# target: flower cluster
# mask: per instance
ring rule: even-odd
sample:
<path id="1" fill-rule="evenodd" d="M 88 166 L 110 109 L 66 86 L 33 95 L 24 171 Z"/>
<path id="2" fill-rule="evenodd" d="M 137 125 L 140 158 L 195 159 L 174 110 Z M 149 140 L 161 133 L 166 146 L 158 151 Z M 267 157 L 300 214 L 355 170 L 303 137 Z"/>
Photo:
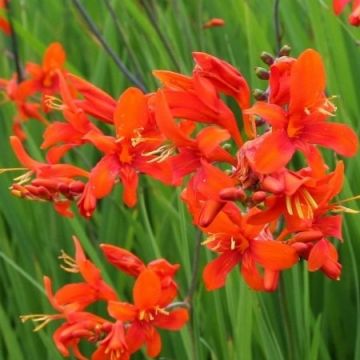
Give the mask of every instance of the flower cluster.
<path id="1" fill-rule="evenodd" d="M 63 252 L 60 258 L 65 263 L 61 267 L 68 272 L 79 273 L 83 278 L 82 282 L 67 284 L 53 293 L 51 279 L 44 276 L 44 285 L 48 299 L 57 313 L 53 314 L 46 314 L 26 315 L 21 317 L 22 321 L 31 320 L 38 324 L 34 331 L 39 330 L 52 321 L 61 319 L 62 323 L 54 333 L 53 338 L 57 348 L 62 355 L 66 357 L 72 352 L 77 359 L 84 360 L 88 359 L 79 351 L 79 344 L 82 340 L 95 344 L 95 349 L 91 357 L 92 360 L 125 360 L 145 345 L 148 356 L 155 357 L 161 352 L 161 338 L 157 329 L 165 329 L 173 331 L 181 329 L 188 320 L 188 311 L 184 308 L 178 307 L 176 303 L 172 303 L 177 295 L 177 285 L 173 278 L 180 265 L 173 265 L 163 259 L 153 261 L 146 265 L 136 256 L 124 249 L 108 244 L 102 244 L 101 248 L 108 262 L 126 274 L 136 278 L 133 290 L 133 304 L 121 301 L 114 289 L 103 280 L 100 270 L 86 257 L 78 239 L 74 238 L 76 253 L 74 258 Z M 100 301 L 106 301 L 108 317 L 107 319 L 87 311 L 88 306 Z"/>
<path id="2" fill-rule="evenodd" d="M 197 52 L 193 54 L 195 65 L 191 76 L 167 71 L 154 71 L 154 76 L 163 84 L 156 92 L 145 94 L 137 88 L 128 88 L 117 100 L 92 84 L 64 69 L 65 54 L 60 44 L 52 44 L 46 52 L 42 65 L 27 65 L 28 79 L 18 85 L 15 77 L 5 84 L 8 96 L 17 106 L 19 119 L 35 118 L 45 125 L 41 149 L 46 150 L 46 162 L 35 161 L 26 151 L 22 141 L 25 137 L 18 134 L 11 138 L 12 149 L 27 172 L 16 179 L 11 188 L 13 195 L 29 199 L 52 202 L 59 213 L 65 216 L 73 216 L 71 207 L 74 203 L 83 217 L 90 218 L 96 209 L 99 200 L 109 195 L 116 183 L 122 184 L 124 205 L 131 207 L 136 206 L 139 175 L 145 174 L 171 186 L 183 186 L 182 199 L 186 204 L 195 224 L 206 236 L 203 245 L 216 254 L 216 258 L 206 265 L 203 274 L 206 289 L 214 290 L 224 286 L 229 272 L 239 264 L 244 281 L 253 289 L 263 291 L 276 290 L 281 271 L 292 267 L 301 259 L 307 260 L 309 272 L 320 270 L 332 279 L 340 279 L 341 269 L 333 239 L 342 240 L 341 213 L 353 211 L 334 199 L 341 191 L 344 179 L 344 163 L 340 159 L 333 170 L 325 161 L 319 146 L 346 157 L 356 155 L 359 140 L 353 130 L 346 125 L 330 121 L 337 108 L 325 92 L 326 82 L 325 70 L 320 54 L 309 48 L 297 58 L 289 57 L 288 48 L 283 48 L 278 58 L 264 52 L 261 58 L 270 69 L 256 68 L 257 75 L 268 83 L 265 91 L 255 90 L 255 101 L 252 105 L 250 87 L 242 74 L 230 64 L 206 53 Z M 167 307 L 176 295 L 176 286 L 172 279 L 176 269 L 164 261 L 146 266 L 133 255 L 121 250 L 104 246 L 104 251 L 109 261 L 122 270 L 137 277 L 134 289 L 134 305 L 121 303 L 101 279 L 98 271 L 82 273 L 86 283 L 62 288 L 55 297 L 47 290 L 52 303 L 66 322 L 54 336 L 61 352 L 66 355 L 69 345 L 77 352 L 76 346 L 81 336 L 100 343 L 97 353 L 114 353 L 113 358 L 126 358 L 145 342 L 149 354 L 154 357 L 160 350 L 160 340 L 154 326 L 179 329 L 188 318 L 185 310 L 168 311 Z M 84 146 L 92 146 L 99 151 L 99 160 L 86 169 L 63 161 L 65 155 L 75 148 L 79 151 Z M 109 314 L 117 320 L 115 324 L 83 313 L 84 307 L 99 298 L 108 301 Z M 49 120 L 53 113 L 62 113 L 61 119 Z M 227 98 L 234 104 L 232 109 L 226 102 Z M 44 283 L 49 290 L 49 279 Z M 84 320 L 88 328 L 82 329 Z"/>

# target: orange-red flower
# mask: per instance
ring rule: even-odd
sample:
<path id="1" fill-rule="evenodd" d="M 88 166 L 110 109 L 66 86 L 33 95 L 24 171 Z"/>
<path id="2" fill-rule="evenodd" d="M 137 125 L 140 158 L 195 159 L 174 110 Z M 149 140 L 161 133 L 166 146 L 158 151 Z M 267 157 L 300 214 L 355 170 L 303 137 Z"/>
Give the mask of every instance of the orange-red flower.
<path id="1" fill-rule="evenodd" d="M 245 280 L 250 287 L 256 290 L 274 291 L 277 285 L 278 272 L 291 267 L 298 261 L 298 257 L 294 248 L 286 244 L 279 241 L 273 240 L 267 229 L 260 225 L 252 225 L 248 222 L 249 216 L 242 216 L 238 213 L 236 223 L 233 216 L 231 221 L 225 212 L 221 212 L 205 231 L 210 235 L 204 243 L 210 249 L 218 253 L 219 257 L 207 264 L 204 270 L 203 276 L 207 290 L 215 290 L 225 285 L 227 276 L 234 267 L 241 264 L 241 272 Z M 259 265 L 265 271 L 262 275 L 258 269 Z"/>
<path id="2" fill-rule="evenodd" d="M 290 79 L 290 98 L 289 105 L 287 110 L 277 105 L 264 102 L 258 102 L 245 113 L 260 116 L 272 126 L 272 132 L 267 133 L 260 138 L 254 158 L 254 169 L 260 173 L 270 173 L 278 170 L 289 162 L 297 149 L 308 155 L 310 151 L 309 145 L 315 144 L 327 147 L 344 156 L 353 156 L 358 150 L 358 139 L 354 131 L 346 125 L 337 123 L 332 123 L 325 121 L 336 108 L 325 96 L 325 72 L 321 57 L 315 50 L 308 49 L 300 55 L 297 61 L 292 65 Z"/>
<path id="3" fill-rule="evenodd" d="M 81 212 L 86 217 L 90 217 L 95 208 L 97 200 L 103 198 L 111 192 L 116 180 L 120 179 L 124 189 L 123 194 L 123 202 L 130 207 L 134 207 L 137 201 L 138 173 L 145 173 L 168 184 L 172 183 L 171 164 L 164 158 L 158 158 L 156 154 L 163 139 L 151 118 L 148 107 L 148 98 L 139 90 L 135 88 L 129 88 L 122 95 L 118 101 L 114 114 L 114 121 L 116 136 L 107 136 L 97 131 L 90 131 L 83 138 L 104 153 L 103 157 L 91 171 L 88 184 L 78 204 Z"/>
<path id="4" fill-rule="evenodd" d="M 82 193 L 84 189 L 84 184 L 76 178 L 87 178 L 90 174 L 81 168 L 68 164 L 50 164 L 37 161 L 31 158 L 26 152 L 20 140 L 13 135 L 10 139 L 11 145 L 15 154 L 22 165 L 30 171 L 15 179 L 16 181 L 10 188 L 13 195 L 33 200 L 42 200 L 51 201 L 58 212 L 64 216 L 71 216 L 73 215 L 69 208 L 72 200 L 78 198 Z M 35 179 L 31 180 L 34 174 Z"/>
<path id="5" fill-rule="evenodd" d="M 353 1 L 351 14 L 350 14 L 348 19 L 350 24 L 354 26 L 359 26 L 360 24 L 360 1 L 358 0 L 333 0 L 333 9 L 336 15 L 339 15 L 344 9 L 346 5 Z"/>
<path id="6" fill-rule="evenodd" d="M 221 27 L 225 25 L 225 21 L 223 19 L 219 18 L 212 18 L 203 24 L 203 28 L 206 29 L 212 28 L 215 27 Z"/>
<path id="7" fill-rule="evenodd" d="M 8 21 L 5 17 L 6 16 L 1 16 L 0 19 L 0 30 L 6 35 L 10 36 L 11 34 L 11 27 Z M 0 10 L 4 10 L 6 9 L 5 2 L 7 0 L 0 0 Z"/>
<path id="8" fill-rule="evenodd" d="M 112 317 L 123 322 L 130 322 L 130 326 L 127 333 L 127 342 L 130 352 L 135 352 L 144 344 L 146 345 L 147 353 L 149 357 L 155 357 L 161 352 L 161 337 L 155 328 L 161 328 L 174 331 L 182 328 L 188 320 L 188 311 L 184 309 L 167 310 L 165 307 L 169 304 L 164 302 L 161 281 L 157 274 L 152 269 L 145 269 L 138 277 L 135 283 L 133 291 L 134 305 L 129 303 L 109 301 L 108 310 Z"/>

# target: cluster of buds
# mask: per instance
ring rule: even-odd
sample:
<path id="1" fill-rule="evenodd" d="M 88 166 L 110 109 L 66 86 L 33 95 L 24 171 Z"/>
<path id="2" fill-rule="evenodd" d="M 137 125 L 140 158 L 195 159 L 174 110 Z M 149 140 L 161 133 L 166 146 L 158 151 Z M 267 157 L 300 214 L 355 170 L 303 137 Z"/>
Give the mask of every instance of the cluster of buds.
<path id="1" fill-rule="evenodd" d="M 148 356 L 157 357 L 161 350 L 161 338 L 157 329 L 165 329 L 173 331 L 181 329 L 186 323 L 188 319 L 188 311 L 185 307 L 186 303 L 172 303 L 177 295 L 177 285 L 173 278 L 180 265 L 172 264 L 163 259 L 155 260 L 146 265 L 136 256 L 124 249 L 108 244 L 102 244 L 101 248 L 108 262 L 126 274 L 136 279 L 133 288 L 133 303 L 124 302 L 118 296 L 115 290 L 104 281 L 100 271 L 85 255 L 78 239 L 74 238 L 76 253 L 74 258 L 63 252 L 59 258 L 63 261 L 62 269 L 69 272 L 79 273 L 84 281 L 65 285 L 53 293 L 51 279 L 44 276 L 44 285 L 48 299 L 55 310 L 56 314 L 39 314 L 25 315 L 21 317 L 23 322 L 31 320 L 37 324 L 35 331 L 40 330 L 50 322 L 59 320 L 63 322 L 54 333 L 53 338 L 57 348 L 63 356 L 68 357 L 72 353 L 79 360 L 88 359 L 79 351 L 79 345 L 82 340 L 94 344 L 94 351 L 91 360 L 128 360 L 132 355 L 145 345 Z M 107 303 L 107 318 L 88 312 L 87 308 L 93 304 L 101 301 Z"/>

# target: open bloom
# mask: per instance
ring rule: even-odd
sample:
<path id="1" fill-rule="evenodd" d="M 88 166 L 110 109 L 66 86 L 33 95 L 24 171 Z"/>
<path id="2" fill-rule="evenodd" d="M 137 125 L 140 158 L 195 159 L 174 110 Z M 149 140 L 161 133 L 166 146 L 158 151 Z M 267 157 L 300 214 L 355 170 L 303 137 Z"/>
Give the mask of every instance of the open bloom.
<path id="1" fill-rule="evenodd" d="M 122 95 L 118 101 L 114 114 L 115 136 L 107 136 L 97 131 L 90 131 L 83 138 L 105 154 L 90 173 L 89 181 L 78 204 L 81 212 L 86 217 L 90 217 L 96 206 L 96 202 L 110 193 L 115 183 L 119 179 L 123 186 L 123 201 L 127 206 L 132 207 L 137 203 L 137 190 L 139 178 L 138 173 L 145 173 L 168 184 L 172 182 L 171 166 L 165 159 L 158 159 L 154 154 L 163 140 L 162 136 L 150 118 L 148 106 L 148 98 L 139 90 L 135 88 L 129 88 Z"/>
<path id="2" fill-rule="evenodd" d="M 334 105 L 325 97 L 325 72 L 321 57 L 316 51 L 309 49 L 301 54 L 291 68 L 290 83 L 290 97 L 288 109 L 285 109 L 278 105 L 262 102 L 258 102 L 245 112 L 252 115 L 258 115 L 272 126 L 272 131 L 263 135 L 257 140 L 258 144 L 254 159 L 254 169 L 260 173 L 270 173 L 278 170 L 289 162 L 296 150 L 301 150 L 307 157 L 311 151 L 310 145 L 315 144 L 329 148 L 344 156 L 353 156 L 358 150 L 358 139 L 354 131 L 346 125 L 326 121 L 335 109 Z"/>
<path id="3" fill-rule="evenodd" d="M 155 357 L 161 352 L 161 338 L 156 328 L 161 328 L 174 331 L 182 328 L 188 320 L 188 311 L 185 309 L 166 310 L 168 303 L 164 302 L 161 281 L 157 274 L 152 269 L 145 269 L 138 277 L 135 283 L 133 291 L 134 304 L 111 301 L 109 302 L 108 311 L 112 317 L 123 322 L 129 322 L 130 326 L 127 333 L 127 343 L 131 352 L 138 350 L 144 344 L 146 345 L 147 353 L 149 357 Z"/>

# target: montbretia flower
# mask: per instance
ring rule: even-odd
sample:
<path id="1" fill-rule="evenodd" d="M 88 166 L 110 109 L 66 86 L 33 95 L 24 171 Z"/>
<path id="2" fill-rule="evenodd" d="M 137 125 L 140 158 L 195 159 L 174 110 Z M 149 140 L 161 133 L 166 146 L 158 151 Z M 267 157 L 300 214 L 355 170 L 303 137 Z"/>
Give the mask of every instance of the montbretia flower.
<path id="1" fill-rule="evenodd" d="M 84 183 L 79 179 L 88 177 L 89 173 L 81 168 L 68 164 L 53 164 L 43 163 L 33 159 L 26 152 L 19 138 L 12 136 L 10 139 L 11 145 L 15 154 L 20 162 L 28 171 L 15 179 L 15 183 L 10 188 L 12 194 L 16 196 L 32 200 L 43 200 L 52 202 L 56 211 L 65 216 L 74 216 L 69 208 L 72 201 L 78 198 L 84 192 Z M 32 179 L 33 175 L 36 178 Z"/>
<path id="2" fill-rule="evenodd" d="M 10 24 L 6 18 L 7 17 L 1 16 L 0 19 L 0 29 L 5 35 L 10 36 L 12 30 Z M 0 0 L 0 10 L 6 10 L 5 1 L 11 1 L 9 0 Z"/>
<path id="3" fill-rule="evenodd" d="M 95 167 L 91 170 L 88 183 L 78 204 L 82 215 L 89 218 L 95 209 L 97 200 L 107 196 L 111 191 L 115 183 L 119 179 L 123 186 L 123 201 L 129 207 L 133 207 L 137 202 L 137 190 L 139 178 L 138 173 L 145 173 L 168 184 L 172 183 L 171 166 L 166 157 L 158 158 L 153 152 L 158 149 L 163 140 L 162 135 L 151 120 L 148 107 L 148 97 L 136 88 L 129 88 L 122 95 L 118 101 L 114 114 L 115 136 L 107 136 L 97 131 L 90 131 L 82 138 L 91 143 L 104 154 Z"/>
<path id="4" fill-rule="evenodd" d="M 203 24 L 203 28 L 206 29 L 212 28 L 215 27 L 221 27 L 225 25 L 225 21 L 221 18 L 212 18 Z"/>
<path id="5" fill-rule="evenodd" d="M 159 259 L 151 261 L 146 265 L 135 255 L 123 248 L 108 244 L 101 244 L 100 246 L 108 262 L 115 266 L 115 267 L 129 275 L 137 278 L 145 269 L 150 269 L 158 276 L 161 282 L 162 300 L 165 304 L 167 304 L 174 300 L 177 294 L 178 288 L 177 284 L 174 279 L 174 277 L 180 266 L 179 264 L 170 264 L 166 259 Z"/>
<path id="6" fill-rule="evenodd" d="M 333 9 L 336 15 L 338 15 L 344 10 L 345 6 L 351 2 L 352 1 L 352 10 L 350 15 L 349 16 L 348 20 L 351 25 L 355 26 L 359 26 L 360 24 L 360 2 L 359 0 L 333 0 Z"/>
<path id="7" fill-rule="evenodd" d="M 161 328 L 174 331 L 182 328 L 188 320 L 188 311 L 185 309 L 177 309 L 167 310 L 166 307 L 170 303 L 164 303 L 161 281 L 158 275 L 152 269 L 144 269 L 137 278 L 133 291 L 134 304 L 112 301 L 109 302 L 108 311 L 112 317 L 125 323 L 130 321 L 130 325 L 127 334 L 127 343 L 130 351 L 135 352 L 144 344 L 146 345 L 147 353 L 149 357 L 155 357 L 161 352 L 161 337 L 155 328 Z"/>
<path id="8" fill-rule="evenodd" d="M 358 147 L 358 138 L 354 131 L 347 125 L 325 121 L 332 115 L 336 108 L 325 95 L 325 72 L 321 57 L 316 51 L 309 49 L 300 55 L 296 62 L 291 66 L 290 85 L 290 96 L 289 105 L 287 109 L 277 105 L 265 102 L 258 102 L 245 112 L 251 115 L 258 115 L 272 126 L 272 131 L 265 134 L 258 139 L 258 146 L 254 158 L 254 169 L 260 173 L 270 173 L 278 170 L 289 162 L 296 150 L 300 150 L 307 156 L 311 151 L 311 144 L 320 145 L 331 149 L 344 156 L 352 156 L 356 154 Z"/>
<path id="9" fill-rule="evenodd" d="M 279 271 L 290 268 L 297 263 L 298 257 L 295 249 L 291 246 L 271 238 L 263 225 L 253 225 L 248 222 L 249 216 L 242 216 L 238 214 L 236 223 L 234 218 L 230 219 L 225 212 L 220 212 L 206 231 L 210 235 L 203 243 L 211 250 L 219 254 L 217 258 L 206 265 L 203 276 L 207 290 L 214 290 L 224 286 L 228 274 L 235 266 L 240 265 L 242 274 L 244 279 L 249 286 L 255 290 L 272 291 L 277 287 L 277 283 Z M 261 274 L 258 268 L 259 266 L 263 268 L 263 274 Z"/>

